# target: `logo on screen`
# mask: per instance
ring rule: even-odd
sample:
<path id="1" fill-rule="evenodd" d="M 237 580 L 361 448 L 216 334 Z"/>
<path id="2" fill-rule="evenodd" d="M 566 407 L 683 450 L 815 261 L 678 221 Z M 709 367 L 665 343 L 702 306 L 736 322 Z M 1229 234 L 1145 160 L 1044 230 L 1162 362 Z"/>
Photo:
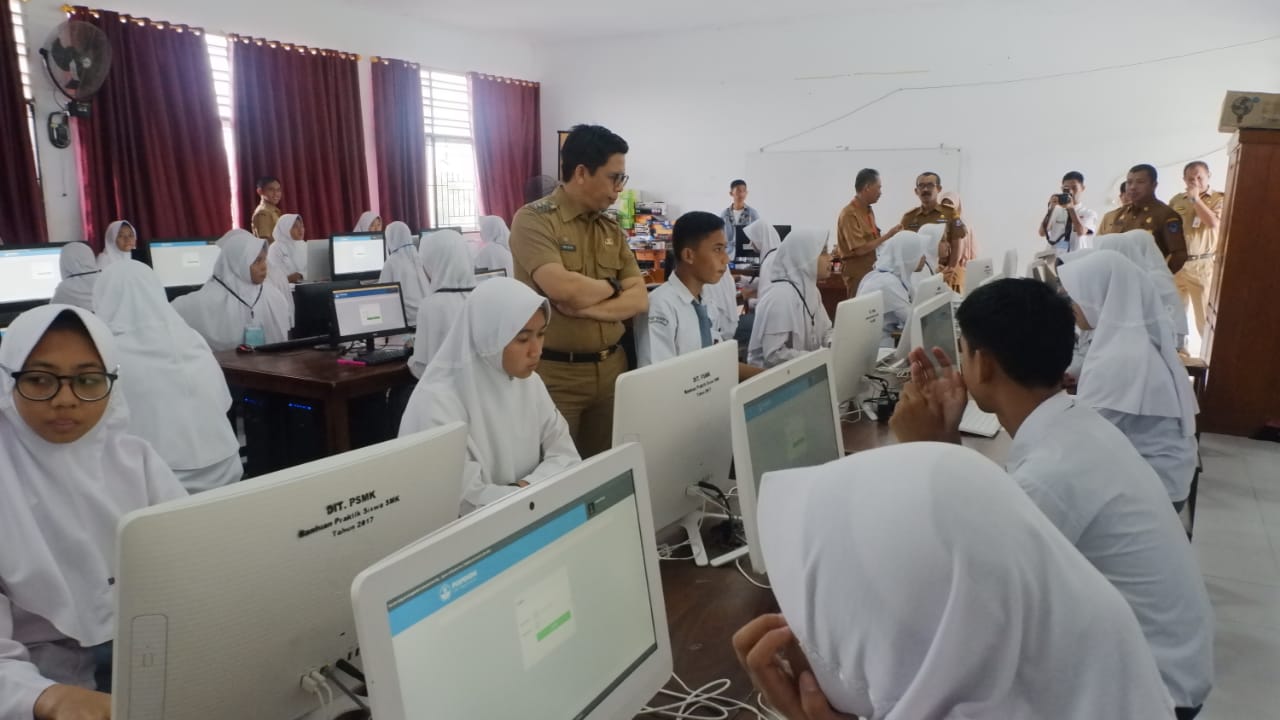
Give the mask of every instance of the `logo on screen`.
<path id="1" fill-rule="evenodd" d="M 452 595 L 451 585 L 447 584 L 443 584 L 439 591 L 439 597 L 442 602 L 448 602 Z"/>

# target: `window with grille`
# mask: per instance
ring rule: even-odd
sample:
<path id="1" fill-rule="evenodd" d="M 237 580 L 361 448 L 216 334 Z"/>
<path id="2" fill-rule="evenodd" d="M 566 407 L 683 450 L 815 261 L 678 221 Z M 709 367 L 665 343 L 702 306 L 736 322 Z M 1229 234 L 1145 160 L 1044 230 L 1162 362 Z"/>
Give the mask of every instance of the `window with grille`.
<path id="1" fill-rule="evenodd" d="M 211 78 L 222 128 L 222 136 L 228 164 L 231 188 L 230 227 L 238 227 L 240 214 L 237 170 L 233 126 L 232 73 L 229 55 L 229 40 L 224 36 L 206 33 L 205 37 L 211 72 Z"/>
<path id="2" fill-rule="evenodd" d="M 27 109 L 29 140 L 32 146 L 33 157 L 38 157 L 38 149 L 36 145 L 36 136 L 37 128 L 36 124 L 34 99 L 31 81 L 31 71 L 28 46 L 22 4 L 19 0 L 8 0 L 13 21 L 13 31 L 24 97 Z M 38 180 L 40 173 L 39 162 L 35 165 Z"/>
<path id="3" fill-rule="evenodd" d="M 471 105 L 468 80 L 465 75 L 423 70 L 421 74 L 423 102 L 429 211 L 432 225 L 438 227 L 459 226 L 466 230 L 477 230 L 479 216 L 476 166 L 471 125 Z"/>

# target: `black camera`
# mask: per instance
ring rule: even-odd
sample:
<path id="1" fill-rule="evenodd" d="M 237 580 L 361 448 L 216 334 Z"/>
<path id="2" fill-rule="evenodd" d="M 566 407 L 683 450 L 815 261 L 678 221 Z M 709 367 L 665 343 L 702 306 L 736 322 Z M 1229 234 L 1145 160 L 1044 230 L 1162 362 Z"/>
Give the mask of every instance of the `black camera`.
<path id="1" fill-rule="evenodd" d="M 1072 197 L 1070 193 L 1063 192 L 1057 195 L 1057 200 L 1058 204 L 1062 206 L 1066 206 L 1070 204 L 1072 200 Z"/>

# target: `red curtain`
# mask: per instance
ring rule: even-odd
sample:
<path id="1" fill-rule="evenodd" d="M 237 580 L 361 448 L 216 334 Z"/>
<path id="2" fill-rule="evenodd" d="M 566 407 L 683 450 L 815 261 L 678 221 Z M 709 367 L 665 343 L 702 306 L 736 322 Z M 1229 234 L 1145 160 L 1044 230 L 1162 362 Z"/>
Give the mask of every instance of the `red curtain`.
<path id="1" fill-rule="evenodd" d="M 104 86 L 92 100 L 91 118 L 75 120 L 83 223 L 88 241 L 100 250 L 106 226 L 117 219 L 130 220 L 142 238 L 219 237 L 230 225 L 230 184 L 227 158 L 203 33 L 189 29 L 132 19 L 113 12 L 76 8 L 71 18 L 96 25 L 106 33 L 112 48 L 112 65 Z"/>
<path id="2" fill-rule="evenodd" d="M 361 213 L 368 208 L 369 195 L 356 56 L 328 51 L 315 51 L 259 40 L 235 38 L 231 50 L 238 176 L 240 180 L 240 206 L 246 228 L 259 199 L 254 188 L 256 179 L 267 175 L 279 178 L 283 186 L 282 210 L 302 214 L 309 238 L 326 237 L 350 230 Z"/>
<path id="3" fill-rule="evenodd" d="M 484 214 L 499 216 L 510 224 L 515 213 L 524 203 L 524 186 L 530 178 L 541 175 L 540 120 L 540 86 L 536 83 L 469 73 L 473 110 L 475 143 L 480 189 L 480 201 Z"/>
<path id="4" fill-rule="evenodd" d="M 0 2 L 0 138 L 4 138 L 4 150 L 0 154 L 0 238 L 9 244 L 47 242 L 47 235 L 42 193 L 37 178 L 28 122 L 28 110 L 23 93 L 15 39 L 13 18 L 8 2 Z M 32 64 L 31 71 L 37 68 Z"/>
<path id="5" fill-rule="evenodd" d="M 372 67 L 373 107 L 378 186 L 381 207 L 379 212 L 385 224 L 398 220 L 405 222 L 414 233 L 429 226 L 428 209 L 425 193 L 427 188 L 425 158 L 424 113 L 420 70 L 418 65 L 396 60 L 374 60 Z"/>

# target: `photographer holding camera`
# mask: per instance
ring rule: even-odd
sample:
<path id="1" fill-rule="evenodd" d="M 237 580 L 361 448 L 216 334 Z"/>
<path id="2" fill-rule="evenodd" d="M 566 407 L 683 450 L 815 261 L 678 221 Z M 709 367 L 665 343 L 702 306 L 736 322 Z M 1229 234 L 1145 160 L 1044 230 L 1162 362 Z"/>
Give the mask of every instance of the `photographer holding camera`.
<path id="1" fill-rule="evenodd" d="M 1039 233 L 1060 256 L 1089 246 L 1092 236 L 1096 233 L 1098 226 L 1098 214 L 1077 201 L 1085 188 L 1083 175 L 1077 171 L 1070 171 L 1062 177 L 1061 192 L 1050 196 L 1046 213 L 1040 225 Z"/>

